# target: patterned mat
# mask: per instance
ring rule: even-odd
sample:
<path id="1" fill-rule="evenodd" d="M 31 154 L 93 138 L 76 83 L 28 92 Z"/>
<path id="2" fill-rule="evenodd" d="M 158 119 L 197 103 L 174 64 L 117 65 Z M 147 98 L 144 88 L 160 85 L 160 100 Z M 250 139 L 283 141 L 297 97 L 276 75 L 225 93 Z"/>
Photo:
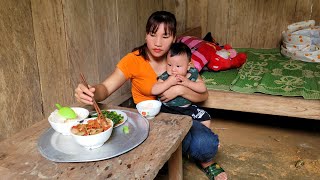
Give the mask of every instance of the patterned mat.
<path id="1" fill-rule="evenodd" d="M 320 63 L 310 63 L 290 59 L 281 55 L 279 49 L 237 49 L 238 51 L 247 53 L 248 57 L 247 61 L 240 69 L 236 69 L 219 72 L 208 72 L 206 71 L 201 74 L 209 90 L 230 90 L 243 93 L 262 93 L 274 95 L 291 96 L 301 96 L 306 99 L 320 99 Z"/>

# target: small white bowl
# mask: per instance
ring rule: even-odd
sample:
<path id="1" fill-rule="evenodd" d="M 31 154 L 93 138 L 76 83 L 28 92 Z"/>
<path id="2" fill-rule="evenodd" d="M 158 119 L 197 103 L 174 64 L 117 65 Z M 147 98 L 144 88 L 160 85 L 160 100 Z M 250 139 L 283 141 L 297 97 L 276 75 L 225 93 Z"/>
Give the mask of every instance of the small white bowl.
<path id="1" fill-rule="evenodd" d="M 80 145 L 88 149 L 95 149 L 101 147 L 110 137 L 112 133 L 114 124 L 112 120 L 108 119 L 107 118 L 108 123 L 111 123 L 111 127 L 104 131 L 97 134 L 84 136 L 74 134 L 71 132 L 71 135 L 76 142 Z M 96 119 L 96 117 L 94 118 L 88 118 L 83 121 L 82 124 L 88 124 L 86 123 L 90 120 Z M 71 128 L 69 129 L 71 130 Z"/>
<path id="2" fill-rule="evenodd" d="M 147 101 L 143 101 L 137 104 L 136 107 L 139 113 L 147 119 L 153 119 L 160 111 L 162 103 L 160 101 L 156 100 L 145 100 Z"/>
<path id="3" fill-rule="evenodd" d="M 48 118 L 48 120 L 52 128 L 56 131 L 64 135 L 71 135 L 70 128 L 71 130 L 71 127 L 88 117 L 89 113 L 89 112 L 87 109 L 78 107 L 71 107 L 75 112 L 77 114 L 77 118 L 73 119 L 67 119 L 63 117 L 58 114 L 58 110 L 53 111 Z"/>

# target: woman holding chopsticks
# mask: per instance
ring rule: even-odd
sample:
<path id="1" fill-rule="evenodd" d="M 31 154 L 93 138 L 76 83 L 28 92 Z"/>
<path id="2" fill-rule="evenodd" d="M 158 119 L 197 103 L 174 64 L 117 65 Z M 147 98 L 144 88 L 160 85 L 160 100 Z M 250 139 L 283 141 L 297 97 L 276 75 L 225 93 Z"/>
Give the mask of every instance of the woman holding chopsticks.
<path id="1" fill-rule="evenodd" d="M 87 104 L 93 104 L 93 98 L 98 102 L 104 100 L 123 85 L 127 80 L 131 80 L 132 88 L 132 96 L 135 104 L 145 100 L 157 99 L 151 93 L 152 86 L 157 82 L 157 77 L 166 71 L 166 57 L 170 47 L 176 38 L 176 18 L 172 13 L 164 11 L 156 11 L 149 18 L 146 25 L 146 42 L 141 46 L 134 49 L 124 57 L 120 61 L 112 74 L 101 83 L 88 88 L 80 83 L 75 90 L 75 96 L 78 101 Z M 226 174 L 220 166 L 213 162 L 213 158 L 217 152 L 219 143 L 218 136 L 212 132 L 209 128 L 197 121 L 193 120 L 193 124 L 183 141 L 182 147 L 183 154 L 191 158 L 201 165 L 202 169 L 210 179 L 227 179 Z M 176 97 L 181 96 L 193 102 L 200 102 L 206 100 L 208 96 L 208 92 L 202 93 L 197 93 L 181 85 L 177 85 L 170 88 L 160 95 L 161 102 L 167 102 Z"/>

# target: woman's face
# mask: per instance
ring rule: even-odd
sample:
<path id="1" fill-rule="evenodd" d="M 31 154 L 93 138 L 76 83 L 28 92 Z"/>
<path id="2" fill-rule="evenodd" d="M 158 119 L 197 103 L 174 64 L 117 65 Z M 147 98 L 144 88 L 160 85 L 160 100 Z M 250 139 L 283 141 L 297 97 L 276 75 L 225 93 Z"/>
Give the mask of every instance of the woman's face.
<path id="1" fill-rule="evenodd" d="M 169 49 L 175 38 L 171 35 L 170 34 L 166 34 L 165 31 L 164 27 L 165 27 L 163 23 L 161 23 L 158 28 L 157 32 L 155 33 L 149 32 L 151 33 L 146 34 L 146 41 L 147 45 L 150 55 L 156 59 L 156 58 L 160 58 L 166 55 Z"/>

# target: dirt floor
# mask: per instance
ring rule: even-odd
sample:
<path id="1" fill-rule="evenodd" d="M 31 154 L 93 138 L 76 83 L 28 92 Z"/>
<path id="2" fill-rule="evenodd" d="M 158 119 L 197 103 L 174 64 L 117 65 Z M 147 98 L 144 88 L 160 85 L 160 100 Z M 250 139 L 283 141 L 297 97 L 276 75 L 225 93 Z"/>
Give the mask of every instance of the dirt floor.
<path id="1" fill-rule="evenodd" d="M 219 135 L 221 146 L 215 159 L 224 169 L 228 175 L 228 179 L 288 179 L 292 180 L 299 179 L 305 179 L 312 180 L 320 179 L 320 121 L 285 117 L 236 112 L 208 109 L 213 118 L 212 123 L 212 130 Z M 184 158 L 184 179 L 189 180 L 196 180 L 207 179 L 203 172 L 192 162 Z M 166 168 L 163 168 L 159 173 L 156 179 L 167 179 Z"/>

